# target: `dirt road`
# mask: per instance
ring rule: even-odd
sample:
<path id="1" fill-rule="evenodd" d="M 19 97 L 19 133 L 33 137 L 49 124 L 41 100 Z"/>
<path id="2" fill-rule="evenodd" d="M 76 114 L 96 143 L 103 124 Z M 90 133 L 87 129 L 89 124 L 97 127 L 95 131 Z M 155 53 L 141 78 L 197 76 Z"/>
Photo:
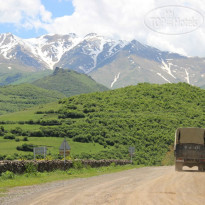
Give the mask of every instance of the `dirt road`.
<path id="1" fill-rule="evenodd" d="M 48 184 L 47 185 L 53 187 L 48 190 L 42 191 L 39 193 L 36 188 L 36 193 L 27 196 L 20 199 L 14 204 L 29 205 L 69 205 L 67 204 L 76 205 L 87 204 L 91 205 L 102 204 L 139 205 L 165 205 L 172 204 L 189 205 L 198 204 L 200 205 L 205 204 L 205 172 L 198 172 L 194 170 L 191 170 L 183 172 L 175 172 L 173 167 L 145 167 L 147 168 L 142 168 L 125 171 L 118 173 L 104 175 L 83 179 L 75 179 L 62 182 L 57 187 L 53 186 L 56 182 Z"/>

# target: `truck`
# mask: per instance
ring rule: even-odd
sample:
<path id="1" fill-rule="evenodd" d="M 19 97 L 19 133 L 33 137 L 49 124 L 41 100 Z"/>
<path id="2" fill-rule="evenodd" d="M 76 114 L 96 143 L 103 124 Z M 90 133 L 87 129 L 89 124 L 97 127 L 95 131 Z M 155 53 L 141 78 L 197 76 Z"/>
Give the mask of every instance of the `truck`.
<path id="1" fill-rule="evenodd" d="M 175 170 L 177 171 L 181 171 L 183 170 L 183 166 L 187 166 L 191 168 L 191 167 L 198 166 L 198 171 L 204 171 L 205 169 L 205 129 L 203 128 L 190 127 L 186 127 L 184 128 L 179 128 L 176 130 L 175 137 L 174 149 L 175 161 Z"/>

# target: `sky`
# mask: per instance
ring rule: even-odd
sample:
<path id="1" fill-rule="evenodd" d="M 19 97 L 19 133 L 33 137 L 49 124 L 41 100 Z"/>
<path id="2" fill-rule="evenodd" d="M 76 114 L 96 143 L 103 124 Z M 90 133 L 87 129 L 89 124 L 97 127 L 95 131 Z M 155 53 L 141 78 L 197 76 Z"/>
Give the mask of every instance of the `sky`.
<path id="1" fill-rule="evenodd" d="M 80 36 L 84 36 L 89 33 L 93 32 L 98 34 L 116 39 L 129 40 L 135 39 L 143 43 L 160 49 L 178 53 L 189 56 L 194 56 L 205 57 L 205 27 L 204 23 L 205 11 L 205 5 L 203 0 L 142 0 L 55 0 L 0 0 L 0 33 L 12 33 L 17 36 L 23 38 L 34 38 L 49 33 L 55 33 L 62 34 L 75 33 Z"/>

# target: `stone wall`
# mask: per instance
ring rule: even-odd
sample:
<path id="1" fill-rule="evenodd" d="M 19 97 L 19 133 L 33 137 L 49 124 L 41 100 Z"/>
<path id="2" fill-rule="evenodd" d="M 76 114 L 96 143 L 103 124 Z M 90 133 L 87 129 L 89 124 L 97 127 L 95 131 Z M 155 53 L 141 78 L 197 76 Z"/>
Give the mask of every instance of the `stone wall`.
<path id="1" fill-rule="evenodd" d="M 108 166 L 113 163 L 114 163 L 117 165 L 123 165 L 130 164 L 130 161 L 126 160 L 77 160 L 73 161 L 69 160 L 66 160 L 64 165 L 64 161 L 60 160 L 38 160 L 40 161 L 30 160 L 21 161 L 13 160 L 15 161 L 3 160 L 5 161 L 0 161 L 0 174 L 3 172 L 7 171 L 7 170 L 12 172 L 15 173 L 21 174 L 25 172 L 28 164 L 32 164 L 36 166 L 38 171 L 41 172 L 46 171 L 48 172 L 56 170 L 68 170 L 68 169 L 73 167 L 74 163 L 76 163 L 80 161 L 83 165 L 85 168 L 86 166 L 95 167 Z"/>

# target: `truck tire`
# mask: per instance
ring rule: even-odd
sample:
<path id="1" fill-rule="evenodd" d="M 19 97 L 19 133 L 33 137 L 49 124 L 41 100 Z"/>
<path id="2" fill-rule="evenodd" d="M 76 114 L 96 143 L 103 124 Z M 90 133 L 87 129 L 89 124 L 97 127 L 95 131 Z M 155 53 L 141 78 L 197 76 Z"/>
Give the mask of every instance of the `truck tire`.
<path id="1" fill-rule="evenodd" d="M 198 171 L 204 171 L 204 165 L 203 164 L 199 164 L 198 167 Z"/>
<path id="2" fill-rule="evenodd" d="M 182 171 L 183 165 L 182 163 L 176 162 L 175 163 L 175 171 Z"/>

